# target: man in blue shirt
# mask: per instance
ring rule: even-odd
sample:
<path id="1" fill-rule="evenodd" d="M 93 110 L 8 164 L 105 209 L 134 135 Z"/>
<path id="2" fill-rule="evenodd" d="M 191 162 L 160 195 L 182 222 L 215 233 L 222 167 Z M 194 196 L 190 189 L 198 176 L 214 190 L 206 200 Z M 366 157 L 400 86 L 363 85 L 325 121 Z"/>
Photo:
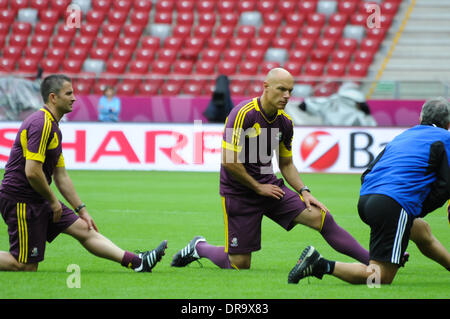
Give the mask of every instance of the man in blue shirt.
<path id="1" fill-rule="evenodd" d="M 436 98 L 428 101 L 423 105 L 420 117 L 420 124 L 403 132 L 392 140 L 363 174 L 358 209 L 360 218 L 371 227 L 370 240 L 370 265 L 344 263 L 327 260 L 320 255 L 314 247 L 308 246 L 302 253 L 298 262 L 289 273 L 288 282 L 295 283 L 306 276 L 314 276 L 321 279 L 324 274 L 330 274 L 347 282 L 355 284 L 364 284 L 377 276 L 381 284 L 391 284 L 401 263 L 401 257 L 405 252 L 410 238 L 424 255 L 439 263 L 450 271 L 450 252 L 432 235 L 430 227 L 422 218 L 429 213 L 442 206 L 450 197 L 450 131 L 450 104 L 445 98 Z"/>

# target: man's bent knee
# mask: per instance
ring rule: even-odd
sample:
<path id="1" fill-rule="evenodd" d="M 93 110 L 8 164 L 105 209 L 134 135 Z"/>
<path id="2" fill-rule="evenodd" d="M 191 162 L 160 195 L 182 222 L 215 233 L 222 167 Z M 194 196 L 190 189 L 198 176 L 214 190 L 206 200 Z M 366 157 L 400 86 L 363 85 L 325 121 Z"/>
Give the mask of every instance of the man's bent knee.
<path id="1" fill-rule="evenodd" d="M 229 259 L 231 264 L 233 268 L 242 269 L 250 269 L 251 263 L 251 254 L 242 254 L 244 255 L 238 254 L 229 254 Z"/>

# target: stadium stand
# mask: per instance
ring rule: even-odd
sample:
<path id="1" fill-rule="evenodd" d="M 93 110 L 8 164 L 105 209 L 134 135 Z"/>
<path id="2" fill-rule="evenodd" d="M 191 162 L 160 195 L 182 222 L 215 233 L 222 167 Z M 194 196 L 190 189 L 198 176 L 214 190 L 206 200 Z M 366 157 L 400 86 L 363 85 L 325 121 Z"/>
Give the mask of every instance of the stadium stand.
<path id="1" fill-rule="evenodd" d="M 0 5 L 0 72 L 31 77 L 35 75 L 39 65 L 47 72 L 65 72 L 77 79 L 77 88 L 84 93 L 98 93 L 106 83 L 116 83 L 121 94 L 191 94 L 210 95 L 212 86 L 190 80 L 213 80 L 220 74 L 230 75 L 233 94 L 251 95 L 261 89 L 258 83 L 267 71 L 274 66 L 281 66 L 290 70 L 301 87 L 295 92 L 311 92 L 317 84 L 337 77 L 362 79 L 374 72 L 374 63 L 379 61 L 377 54 L 382 49 L 381 45 L 402 4 L 402 0 L 285 0 L 204 0 L 132 0 L 1 0 Z M 368 14 L 366 6 L 372 3 L 380 4 L 383 24 L 379 31 L 370 30 L 366 25 Z M 65 23 L 70 17 L 67 9 L 73 3 L 81 9 L 81 23 L 79 28 L 71 28 Z M 95 74 L 94 85 L 82 85 L 87 74 Z M 132 84 L 128 81 L 131 73 L 133 79 Z"/>

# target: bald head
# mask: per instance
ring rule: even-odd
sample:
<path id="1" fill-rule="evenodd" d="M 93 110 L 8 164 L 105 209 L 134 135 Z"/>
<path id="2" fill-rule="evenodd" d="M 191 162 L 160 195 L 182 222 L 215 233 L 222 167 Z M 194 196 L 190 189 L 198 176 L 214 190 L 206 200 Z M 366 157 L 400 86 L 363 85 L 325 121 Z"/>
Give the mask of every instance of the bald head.
<path id="1" fill-rule="evenodd" d="M 277 110 L 284 109 L 291 95 L 293 89 L 294 83 L 294 79 L 290 73 L 286 70 L 282 68 L 274 68 L 269 71 L 264 81 L 264 91 L 262 96 L 261 101 L 266 112 L 275 113 Z"/>
<path id="2" fill-rule="evenodd" d="M 268 72 L 266 76 L 265 81 L 271 83 L 275 81 L 284 80 L 292 81 L 293 82 L 294 80 L 291 74 L 286 70 L 282 68 L 273 68 Z"/>

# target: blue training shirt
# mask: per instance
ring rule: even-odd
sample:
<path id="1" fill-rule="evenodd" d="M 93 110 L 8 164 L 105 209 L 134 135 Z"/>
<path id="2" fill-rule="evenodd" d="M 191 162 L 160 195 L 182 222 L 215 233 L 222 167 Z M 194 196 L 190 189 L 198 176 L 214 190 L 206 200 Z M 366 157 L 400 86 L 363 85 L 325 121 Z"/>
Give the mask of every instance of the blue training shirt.
<path id="1" fill-rule="evenodd" d="M 373 166 L 363 178 L 360 195 L 381 194 L 388 196 L 397 201 L 406 211 L 410 215 L 416 217 L 421 215 L 422 205 L 432 189 L 432 185 L 441 173 L 443 180 L 448 180 L 450 145 L 450 132 L 444 129 L 428 125 L 418 125 L 405 131 L 393 139 L 372 165 Z"/>

